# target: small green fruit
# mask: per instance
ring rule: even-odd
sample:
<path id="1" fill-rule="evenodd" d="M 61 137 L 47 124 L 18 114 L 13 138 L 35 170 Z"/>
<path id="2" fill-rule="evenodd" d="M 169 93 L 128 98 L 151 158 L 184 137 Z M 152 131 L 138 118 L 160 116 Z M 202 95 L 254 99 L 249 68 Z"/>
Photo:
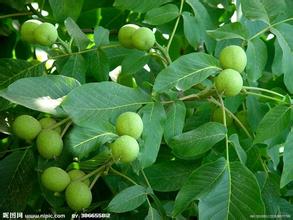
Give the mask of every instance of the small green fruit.
<path id="1" fill-rule="evenodd" d="M 70 178 L 66 171 L 58 167 L 50 167 L 46 169 L 41 176 L 41 181 L 44 187 L 51 191 L 56 192 L 62 192 L 67 187 L 70 182 Z"/>
<path id="2" fill-rule="evenodd" d="M 79 170 L 72 170 L 68 172 L 68 176 L 69 175 L 72 182 L 76 180 L 81 178 L 86 175 L 83 171 Z M 90 184 L 90 183 L 89 179 L 86 179 L 81 182 L 84 182 L 88 187 Z"/>
<path id="3" fill-rule="evenodd" d="M 213 115 L 212 119 L 214 120 L 212 121 L 218 122 L 223 124 L 223 115 L 222 110 L 221 108 L 217 108 L 214 112 Z M 226 113 L 226 125 L 229 126 L 231 125 L 233 121 L 232 117 L 227 114 L 229 113 Z"/>
<path id="4" fill-rule="evenodd" d="M 50 46 L 56 41 L 58 37 L 58 33 L 57 30 L 54 25 L 53 25 L 49 23 L 42 23 L 35 29 L 33 34 L 35 39 L 38 44 L 45 46 Z"/>
<path id="5" fill-rule="evenodd" d="M 116 121 L 116 128 L 117 132 L 120 136 L 123 135 L 128 135 L 136 139 L 137 139 L 141 136 L 143 129 L 143 123 L 141 118 L 137 113 L 133 112 L 127 112 L 120 114 Z"/>
<path id="6" fill-rule="evenodd" d="M 155 37 L 154 33 L 148 28 L 144 27 L 140 27 L 133 33 L 132 38 L 132 42 L 135 48 L 141 50 L 147 51 L 154 46 L 156 40 Z"/>
<path id="7" fill-rule="evenodd" d="M 59 133 L 53 130 L 42 130 L 38 136 L 36 142 L 38 151 L 42 157 L 46 158 L 47 159 L 51 159 L 58 156 L 62 153 L 63 146 L 63 142 L 61 137 Z"/>
<path id="8" fill-rule="evenodd" d="M 243 85 L 243 80 L 239 72 L 236 71 L 232 69 L 225 69 L 216 77 L 215 82 L 215 86 L 218 91 L 218 92 L 222 93 L 227 96 L 234 96 L 240 93 L 241 90 Z"/>
<path id="9" fill-rule="evenodd" d="M 81 210 L 89 207 L 92 201 L 92 194 L 90 188 L 84 183 L 79 181 L 75 181 L 70 183 L 65 192 L 65 195 L 66 201 L 69 207 L 75 211 L 81 211 Z"/>
<path id="10" fill-rule="evenodd" d="M 29 20 L 28 20 L 22 24 L 20 32 L 21 36 L 22 40 L 23 40 L 29 43 L 36 43 L 35 41 L 34 34 L 33 34 L 35 30 L 42 22 L 38 20 L 33 19 Z"/>
<path id="11" fill-rule="evenodd" d="M 226 47 L 221 51 L 219 59 L 220 59 L 220 62 L 223 68 L 228 69 L 233 69 L 241 73 L 245 68 L 247 63 L 247 57 L 245 52 L 240 46 L 232 45 L 227 47 Z"/>
<path id="12" fill-rule="evenodd" d="M 140 27 L 134 24 L 126 24 L 119 29 L 118 36 L 119 43 L 124 47 L 129 48 L 134 48 L 132 41 L 132 36 L 135 31 Z"/>
<path id="13" fill-rule="evenodd" d="M 46 129 L 56 124 L 57 123 L 56 120 L 55 120 L 52 118 L 46 117 L 48 118 L 43 118 L 39 120 L 39 121 L 41 125 L 42 129 Z M 52 130 L 54 130 L 60 134 L 61 132 L 61 128 L 59 127 L 56 128 Z"/>
<path id="14" fill-rule="evenodd" d="M 38 120 L 33 117 L 29 115 L 20 115 L 22 116 L 18 116 L 14 121 L 12 125 L 12 129 L 15 135 L 22 139 L 29 141 L 33 140 L 39 133 L 41 130 L 41 126 Z"/>
<path id="15" fill-rule="evenodd" d="M 139 146 L 136 140 L 132 137 L 127 135 L 122 135 L 124 136 L 119 137 L 110 145 L 112 152 L 113 157 L 117 160 L 120 160 L 121 162 L 128 163 L 133 161 L 137 158 L 139 151 Z"/>

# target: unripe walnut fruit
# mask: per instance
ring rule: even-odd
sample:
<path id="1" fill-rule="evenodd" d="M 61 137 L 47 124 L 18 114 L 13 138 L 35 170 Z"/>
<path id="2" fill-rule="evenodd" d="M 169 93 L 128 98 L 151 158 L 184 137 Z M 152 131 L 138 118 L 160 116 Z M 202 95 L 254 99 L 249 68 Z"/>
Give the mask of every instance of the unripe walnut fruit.
<path id="1" fill-rule="evenodd" d="M 236 71 L 232 69 L 226 69 L 222 71 L 221 71 L 219 75 L 216 77 L 215 82 L 215 86 L 219 93 L 223 93 L 226 96 L 234 96 L 238 94 L 241 90 L 243 86 L 243 80 L 239 72 Z"/>
<path id="2" fill-rule="evenodd" d="M 77 180 L 85 176 L 86 175 L 83 171 L 79 170 L 72 170 L 68 172 L 68 176 L 69 175 L 72 182 Z M 81 182 L 84 182 L 88 187 L 90 184 L 90 183 L 89 179 L 86 179 Z"/>
<path id="3" fill-rule="evenodd" d="M 42 185 L 49 190 L 55 192 L 63 192 L 70 182 L 70 178 L 66 171 L 58 167 L 49 167 L 42 173 L 41 178 Z"/>
<path id="4" fill-rule="evenodd" d="M 39 120 L 39 121 L 41 125 L 42 129 L 47 129 L 55 125 L 56 124 L 56 120 L 53 119 L 53 118 L 45 117 L 47 118 L 43 118 Z M 61 132 L 61 128 L 59 127 L 57 127 L 52 130 L 54 130 L 60 134 Z"/>
<path id="5" fill-rule="evenodd" d="M 137 139 L 141 136 L 143 129 L 143 123 L 141 118 L 137 113 L 133 112 L 125 112 L 118 116 L 118 117 L 116 121 L 116 130 L 119 135 L 128 135 L 136 139 Z"/>
<path id="6" fill-rule="evenodd" d="M 58 156 L 62 153 L 63 146 L 63 142 L 61 137 L 59 133 L 53 130 L 42 130 L 38 136 L 36 142 L 38 151 L 42 157 L 46 158 L 47 159 L 51 159 Z"/>
<path id="7" fill-rule="evenodd" d="M 135 31 L 140 27 L 134 24 L 126 24 L 119 29 L 118 36 L 119 43 L 124 47 L 129 48 L 134 48 L 132 41 L 132 36 Z"/>
<path id="8" fill-rule="evenodd" d="M 114 159 L 119 160 L 122 162 L 127 163 L 134 161 L 137 157 L 139 152 L 139 146 L 136 140 L 132 137 L 127 135 L 122 135 L 124 136 L 119 137 L 110 145 Z"/>
<path id="9" fill-rule="evenodd" d="M 36 43 L 34 36 L 34 34 L 33 34 L 35 30 L 42 22 L 38 20 L 32 19 L 30 20 L 28 20 L 22 24 L 20 32 L 21 36 L 21 39 L 29 43 Z"/>
<path id="10" fill-rule="evenodd" d="M 57 30 L 54 25 L 53 25 L 49 23 L 42 23 L 35 29 L 33 34 L 34 36 L 35 41 L 39 44 L 45 46 L 51 46 L 56 41 L 58 37 L 58 33 Z"/>
<path id="11" fill-rule="evenodd" d="M 225 47 L 222 51 L 221 51 L 219 59 L 220 59 L 220 62 L 223 68 L 228 69 L 233 69 L 239 72 L 240 73 L 245 69 L 247 62 L 247 57 L 245 51 L 239 46 L 233 45 Z"/>
<path id="12" fill-rule="evenodd" d="M 84 183 L 80 181 L 74 181 L 76 182 L 71 182 L 67 188 L 66 187 L 65 195 L 66 201 L 68 205 L 72 210 L 77 211 L 81 211 L 81 210 L 89 207 L 92 201 L 92 194 L 90 188 Z"/>
<path id="13" fill-rule="evenodd" d="M 148 28 L 144 27 L 140 27 L 133 33 L 132 38 L 132 42 L 135 48 L 141 50 L 147 51 L 154 46 L 154 45 L 156 41 L 154 33 Z"/>
<path id="14" fill-rule="evenodd" d="M 12 129 L 15 135 L 22 139 L 29 141 L 33 140 L 39 133 L 41 130 L 41 126 L 38 120 L 33 117 L 29 115 L 20 115 L 22 116 L 18 116 L 14 121 L 12 125 Z"/>

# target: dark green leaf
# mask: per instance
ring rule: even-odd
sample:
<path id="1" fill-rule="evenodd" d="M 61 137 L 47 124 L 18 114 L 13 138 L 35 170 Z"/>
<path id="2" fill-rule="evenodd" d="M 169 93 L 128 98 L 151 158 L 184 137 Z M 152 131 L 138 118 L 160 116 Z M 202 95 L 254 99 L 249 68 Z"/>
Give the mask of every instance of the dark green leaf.
<path id="1" fill-rule="evenodd" d="M 74 42 L 80 51 L 83 50 L 89 45 L 90 41 L 87 37 L 81 30 L 72 18 L 68 17 L 64 22 L 67 30 L 70 36 L 73 38 Z"/>
<path id="2" fill-rule="evenodd" d="M 147 12 L 144 19 L 144 22 L 153 25 L 159 25 L 170 22 L 171 21 L 176 18 L 179 14 L 179 10 L 177 6 L 173 4 L 167 4 L 158 8 L 155 8 Z"/>
<path id="3" fill-rule="evenodd" d="M 142 118 L 144 126 L 142 137 L 142 141 L 140 144 L 140 153 L 139 158 L 141 169 L 147 167 L 153 164 L 156 160 L 159 151 L 162 138 L 164 129 L 164 124 L 166 117 L 164 108 L 161 103 L 152 103 L 148 104 L 141 109 L 140 112 L 143 116 Z"/>
<path id="4" fill-rule="evenodd" d="M 208 77 L 216 73 L 221 69 L 217 60 L 213 56 L 203 53 L 190 53 L 190 54 L 182 56 L 176 60 L 166 68 L 161 71 L 158 75 L 155 81 L 154 88 L 155 92 L 162 92 L 167 90 L 175 86 L 178 90 L 186 90 L 195 85 L 204 81 Z"/>
<path id="5" fill-rule="evenodd" d="M 196 48 L 202 38 L 202 33 L 203 35 L 204 31 L 200 25 L 198 19 L 189 12 L 184 11 L 182 14 L 183 20 L 183 22 L 184 34 L 189 44 L 194 48 Z"/>
<path id="6" fill-rule="evenodd" d="M 10 85 L 7 89 L 0 92 L 0 96 L 1 96 L 13 102 L 38 111 L 46 112 L 52 114 L 63 115 L 64 112 L 59 106 L 63 100 L 64 96 L 66 96 L 69 92 L 75 88 L 80 86 L 79 82 L 72 78 L 67 77 L 63 76 L 53 76 L 32 77 L 21 79 L 17 81 Z"/>
<path id="7" fill-rule="evenodd" d="M 49 0 L 49 2 L 53 12 L 53 14 L 56 20 L 61 22 L 62 21 L 69 17 L 76 21 L 79 16 L 83 5 L 84 0 L 75 0 L 73 5 L 71 0 Z"/>
<path id="8" fill-rule="evenodd" d="M 282 173 L 280 186 L 281 188 L 283 187 L 293 180 L 293 160 L 292 162 L 293 154 L 293 149 L 292 145 L 293 141 L 293 129 L 291 129 L 291 130 L 284 145 L 283 162 L 284 162 L 283 173 Z"/>
<path id="9" fill-rule="evenodd" d="M 6 88 L 8 85 L 21 78 L 37 76 L 40 76 L 46 73 L 45 72 L 44 64 L 42 63 L 34 65 L 26 61 L 18 59 L 18 60 L 13 59 L 9 59 L 3 58 L 5 59 L 0 59 L 0 89 Z"/>
<path id="10" fill-rule="evenodd" d="M 62 75 L 70 77 L 77 79 L 81 84 L 85 83 L 85 75 L 87 68 L 87 64 L 85 60 L 82 55 L 78 54 L 76 54 L 69 57 L 69 58 L 64 65 L 60 73 Z"/>
<path id="11" fill-rule="evenodd" d="M 270 110 L 263 118 L 259 124 L 258 127 L 256 131 L 256 136 L 254 142 L 255 143 L 260 143 L 268 139 L 275 137 L 281 133 L 282 132 L 289 126 L 290 122 L 290 118 L 291 110 L 290 106 L 282 105 L 278 105 Z"/>
<path id="12" fill-rule="evenodd" d="M 143 68 L 148 62 L 150 58 L 150 56 L 149 54 L 142 51 L 135 50 L 127 55 L 123 60 L 121 66 L 122 64 L 122 74 L 125 75 L 132 75 L 134 74 Z"/>
<path id="13" fill-rule="evenodd" d="M 247 158 L 246 152 L 244 151 L 239 142 L 239 139 L 237 134 L 234 134 L 229 137 L 229 141 L 233 144 L 232 145 L 234 148 L 241 163 L 245 166 Z"/>
<path id="14" fill-rule="evenodd" d="M 33 153 L 31 149 L 28 149 L 24 151 L 18 151 L 14 152 L 5 158 L 0 162 L 0 171 L 2 177 L 0 183 L 1 190 L 0 197 L 0 210 L 18 211 L 22 211 L 25 209 L 27 200 L 32 191 L 33 183 L 32 178 L 36 178 L 36 174 L 34 170 L 35 164 L 35 159 Z"/>
<path id="15" fill-rule="evenodd" d="M 97 26 L 94 30 L 94 39 L 96 46 L 96 47 L 100 47 L 100 46 L 109 44 L 109 32 L 110 34 L 109 30 L 104 28 L 100 26 Z"/>
<path id="16" fill-rule="evenodd" d="M 147 217 L 146 215 L 145 220 L 161 220 L 162 218 L 159 213 L 156 209 L 150 206 L 148 212 Z"/>
<path id="17" fill-rule="evenodd" d="M 120 213 L 127 212 L 133 210 L 137 208 L 145 202 L 147 197 L 147 190 L 145 187 L 138 185 L 134 185 L 123 190 L 114 197 L 110 202 L 107 208 L 110 212 Z M 127 201 L 125 200 L 127 197 Z"/>
<path id="18" fill-rule="evenodd" d="M 211 37 L 217 40 L 233 39 L 236 38 L 242 39 L 244 40 L 248 38 L 248 32 L 245 26 L 238 22 L 233 23 L 224 25 L 217 29 L 208 31 L 207 32 Z"/>
<path id="19" fill-rule="evenodd" d="M 169 143 L 169 142 L 173 137 L 182 133 L 184 127 L 186 111 L 186 108 L 183 102 L 181 101 L 177 101 L 173 103 L 172 103 L 167 110 L 167 118 L 164 129 L 164 138 L 167 143 Z"/>
<path id="20" fill-rule="evenodd" d="M 94 52 L 89 53 L 85 56 L 87 63 L 88 61 L 87 67 L 88 65 L 88 74 L 92 76 L 99 82 L 104 81 L 108 81 L 110 68 L 110 63 L 108 58 L 104 50 L 100 49 L 97 49 L 97 51 L 92 51 Z"/>
<path id="21" fill-rule="evenodd" d="M 115 0 L 114 6 L 121 9 L 125 10 L 129 10 L 137 12 L 146 12 L 150 10 L 170 1 L 171 0 L 142 0 L 138 2 L 137 0 Z"/>
<path id="22" fill-rule="evenodd" d="M 211 149 L 214 145 L 220 141 L 225 137 L 226 129 L 221 123 L 212 122 L 208 122 L 195 129 L 182 134 L 176 136 L 171 139 L 170 144 L 175 154 L 180 157 L 186 158 L 190 158 L 204 153 Z"/>
<path id="23" fill-rule="evenodd" d="M 244 16 L 249 19 L 254 20 L 261 20 L 269 24 L 270 23 L 268 15 L 266 10 L 262 2 L 263 1 L 247 0 L 241 0 L 241 5 L 243 13 Z"/>
<path id="24" fill-rule="evenodd" d="M 172 215 L 176 216 L 179 214 L 193 201 L 200 198 L 201 194 L 205 193 L 205 192 L 210 190 L 217 182 L 221 176 L 222 176 L 226 169 L 226 161 L 222 158 L 212 163 L 205 164 L 200 167 L 193 172 L 191 174 L 178 193 L 176 197 L 175 202 L 174 209 Z"/>
<path id="25" fill-rule="evenodd" d="M 128 111 L 135 111 L 144 104 L 152 103 L 149 96 L 138 89 L 134 89 L 119 85 L 113 82 L 101 82 L 99 83 L 91 83 L 83 85 L 69 93 L 67 97 L 62 104 L 62 106 L 64 109 L 71 117 L 75 123 L 81 126 L 88 127 L 94 124 L 98 124 L 101 120 L 103 121 L 115 116 L 123 112 Z"/>

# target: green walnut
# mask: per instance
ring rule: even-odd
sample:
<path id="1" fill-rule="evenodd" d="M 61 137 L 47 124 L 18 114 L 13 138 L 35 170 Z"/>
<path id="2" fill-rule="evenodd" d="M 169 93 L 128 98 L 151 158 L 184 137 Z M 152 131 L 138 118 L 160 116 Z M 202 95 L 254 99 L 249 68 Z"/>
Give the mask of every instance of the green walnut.
<path id="1" fill-rule="evenodd" d="M 119 136 L 120 135 L 128 135 L 136 139 L 137 139 L 141 136 L 143 129 L 143 123 L 141 118 L 137 113 L 133 112 L 125 112 L 118 116 L 117 120 L 116 121 L 116 130 Z"/>
<path id="2" fill-rule="evenodd" d="M 20 115 L 22 116 L 18 116 L 14 121 L 12 125 L 12 129 L 15 135 L 22 139 L 29 141 L 33 140 L 39 134 L 41 130 L 41 126 L 38 120 L 33 117 L 29 115 Z"/>
<path id="3" fill-rule="evenodd" d="M 38 136 L 36 142 L 38 151 L 41 156 L 47 159 L 51 159 L 55 157 L 58 157 L 62 152 L 63 146 L 63 142 L 61 137 L 59 133 L 53 130 L 51 130 L 45 129 L 47 130 L 42 130 Z"/>
<path id="4" fill-rule="evenodd" d="M 220 62 L 223 68 L 228 69 L 233 69 L 241 73 L 245 68 L 247 63 L 247 57 L 245 51 L 239 46 L 233 45 L 225 47 L 222 51 L 221 51 L 219 59 L 220 59 Z"/>
<path id="5" fill-rule="evenodd" d="M 66 201 L 68 205 L 72 210 L 76 211 L 80 211 L 89 207 L 92 201 L 92 194 L 90 188 L 84 183 L 80 181 L 73 181 L 75 182 L 71 182 L 66 189 L 65 194 Z"/>
<path id="6" fill-rule="evenodd" d="M 134 46 L 132 42 L 132 36 L 135 31 L 140 27 L 134 24 L 126 24 L 119 29 L 118 36 L 119 43 L 124 47 L 127 48 L 134 48 Z"/>
<path id="7" fill-rule="evenodd" d="M 239 72 L 236 71 L 232 69 L 226 69 L 222 71 L 221 71 L 219 75 L 216 77 L 215 82 L 215 86 L 219 93 L 223 93 L 226 96 L 234 96 L 240 93 L 241 90 L 243 86 L 243 80 Z"/>
<path id="8" fill-rule="evenodd" d="M 41 182 L 44 187 L 51 191 L 56 192 L 63 192 L 70 182 L 70 178 L 66 171 L 58 167 L 49 167 L 42 173 L 41 178 Z"/>
<path id="9" fill-rule="evenodd" d="M 217 108 L 214 112 L 212 117 L 213 121 L 218 122 L 223 124 L 223 115 L 222 110 L 221 108 Z M 233 120 L 231 116 L 226 112 L 226 125 L 229 126 L 233 123 Z"/>
<path id="10" fill-rule="evenodd" d="M 132 42 L 135 48 L 140 50 L 147 51 L 154 46 L 156 40 L 155 37 L 154 33 L 148 28 L 144 27 L 140 27 L 133 33 L 132 38 Z"/>
<path id="11" fill-rule="evenodd" d="M 22 40 L 23 40 L 29 43 L 36 43 L 34 36 L 34 32 L 37 27 L 41 24 L 42 24 L 42 22 L 38 20 L 32 19 L 30 20 L 28 20 L 22 24 L 20 32 Z"/>
<path id="12" fill-rule="evenodd" d="M 36 42 L 37 43 L 44 46 L 50 46 L 54 43 L 55 43 L 58 37 L 58 33 L 57 30 L 54 25 L 45 22 L 45 23 L 40 24 L 34 31 L 33 35 Z"/>
<path id="13" fill-rule="evenodd" d="M 124 163 L 128 163 L 133 161 L 137 158 L 139 151 L 139 146 L 136 140 L 132 137 L 127 135 L 122 135 L 124 136 L 119 137 L 110 145 L 112 152 L 112 154 L 115 160 L 120 161 Z"/>
<path id="14" fill-rule="evenodd" d="M 81 178 L 85 176 L 86 175 L 83 171 L 79 170 L 72 170 L 68 172 L 68 176 L 69 175 L 72 182 Z M 90 183 L 89 179 L 86 179 L 81 182 L 84 182 L 88 187 L 90 184 Z"/>
<path id="15" fill-rule="evenodd" d="M 45 118 L 43 118 L 39 120 L 39 121 L 41 125 L 42 129 L 47 129 L 53 126 L 57 123 L 55 119 L 47 117 Z M 61 128 L 59 127 L 57 127 L 52 130 L 54 130 L 60 134 L 61 132 Z"/>

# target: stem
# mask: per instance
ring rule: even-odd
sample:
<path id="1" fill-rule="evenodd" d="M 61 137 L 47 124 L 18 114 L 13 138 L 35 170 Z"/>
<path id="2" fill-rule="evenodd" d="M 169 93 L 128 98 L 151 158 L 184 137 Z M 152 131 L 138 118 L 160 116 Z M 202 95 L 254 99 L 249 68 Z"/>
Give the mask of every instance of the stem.
<path id="1" fill-rule="evenodd" d="M 166 59 L 168 64 L 171 64 L 172 62 L 171 58 L 170 58 L 169 54 L 166 49 L 167 48 L 165 48 L 156 42 L 155 47 L 156 45 L 157 49 L 159 49 L 162 54 L 163 54 Z"/>
<path id="2" fill-rule="evenodd" d="M 63 137 L 70 126 L 71 126 L 72 122 L 71 120 L 69 123 L 67 123 L 61 134 L 61 139 Z"/>
<path id="3" fill-rule="evenodd" d="M 143 176 L 148 187 L 152 189 L 152 188 L 147 178 L 143 169 L 142 168 L 141 172 Z"/>
<path id="4" fill-rule="evenodd" d="M 184 0 L 181 0 L 179 12 L 179 14 L 176 21 L 172 32 L 167 45 L 166 48 L 166 52 L 169 53 L 170 46 L 171 44 L 177 29 L 181 16 L 184 3 Z"/>
<path id="5" fill-rule="evenodd" d="M 0 151 L 1 155 L 3 153 L 14 152 L 20 150 L 24 150 L 32 148 L 32 146 L 27 146 L 29 147 L 22 147 L 8 150 L 2 151 Z"/>
<path id="6" fill-rule="evenodd" d="M 110 166 L 110 164 L 108 163 L 106 164 L 102 166 L 101 166 L 95 170 L 80 178 L 75 181 L 82 181 L 87 179 L 98 173 L 99 173 L 104 170 L 106 166 Z"/>
<path id="7" fill-rule="evenodd" d="M 34 14 L 31 12 L 23 12 L 19 13 L 14 13 L 0 16 L 0 20 L 1 19 L 12 17 L 23 16 L 30 15 Z"/>
<path id="8" fill-rule="evenodd" d="M 243 130 L 250 139 L 254 138 L 250 135 L 250 134 L 246 128 L 238 118 L 229 110 L 225 107 L 225 111 L 234 119 Z M 221 103 L 216 100 L 213 97 L 207 100 L 219 106 L 220 107 L 222 106 Z"/>
<path id="9" fill-rule="evenodd" d="M 283 103 L 288 104 L 288 103 L 284 101 L 277 98 L 272 97 L 265 95 L 257 93 L 252 92 L 244 91 L 244 94 L 252 95 L 257 96 L 268 99 L 273 100 L 278 102 L 282 102 Z"/>
<path id="10" fill-rule="evenodd" d="M 71 53 L 72 52 L 70 47 L 69 44 L 64 41 L 58 36 L 58 41 L 63 47 L 65 49 L 67 53 Z"/>
<path id="11" fill-rule="evenodd" d="M 278 96 L 282 98 L 285 98 L 285 96 L 279 93 L 269 90 L 263 88 L 253 87 L 243 86 L 243 89 L 250 90 L 262 91 L 265 92 L 273 94 Z"/>
<path id="12" fill-rule="evenodd" d="M 68 117 L 55 124 L 47 128 L 48 129 L 53 129 L 58 127 L 70 120 L 72 120 Z"/>
<path id="13" fill-rule="evenodd" d="M 162 62 L 162 63 L 166 69 L 168 63 L 166 59 L 164 57 L 157 53 L 153 52 L 150 53 L 151 56 L 159 58 Z"/>
<path id="14" fill-rule="evenodd" d="M 292 18 L 289 18 L 281 21 L 274 24 L 270 25 L 267 27 L 263 29 L 254 35 L 250 38 L 247 40 L 250 41 L 255 38 L 261 34 L 265 32 L 271 28 L 277 25 L 293 20 L 293 16 Z"/>
<path id="15" fill-rule="evenodd" d="M 99 172 L 91 183 L 89 188 L 92 189 L 96 182 L 99 178 L 101 176 L 102 172 Z"/>
<path id="16" fill-rule="evenodd" d="M 222 110 L 223 118 L 223 123 L 227 130 L 226 117 L 226 108 L 225 108 L 223 100 L 221 95 L 218 94 L 218 95 L 220 102 Z M 229 144 L 228 135 L 226 131 L 225 135 L 225 139 L 226 151 L 226 158 L 229 165 Z"/>
<path id="17" fill-rule="evenodd" d="M 138 183 L 137 183 L 132 179 L 129 177 L 118 171 L 112 167 L 110 167 L 110 170 L 117 175 L 121 176 L 122 177 L 130 182 L 135 185 L 138 185 Z"/>

